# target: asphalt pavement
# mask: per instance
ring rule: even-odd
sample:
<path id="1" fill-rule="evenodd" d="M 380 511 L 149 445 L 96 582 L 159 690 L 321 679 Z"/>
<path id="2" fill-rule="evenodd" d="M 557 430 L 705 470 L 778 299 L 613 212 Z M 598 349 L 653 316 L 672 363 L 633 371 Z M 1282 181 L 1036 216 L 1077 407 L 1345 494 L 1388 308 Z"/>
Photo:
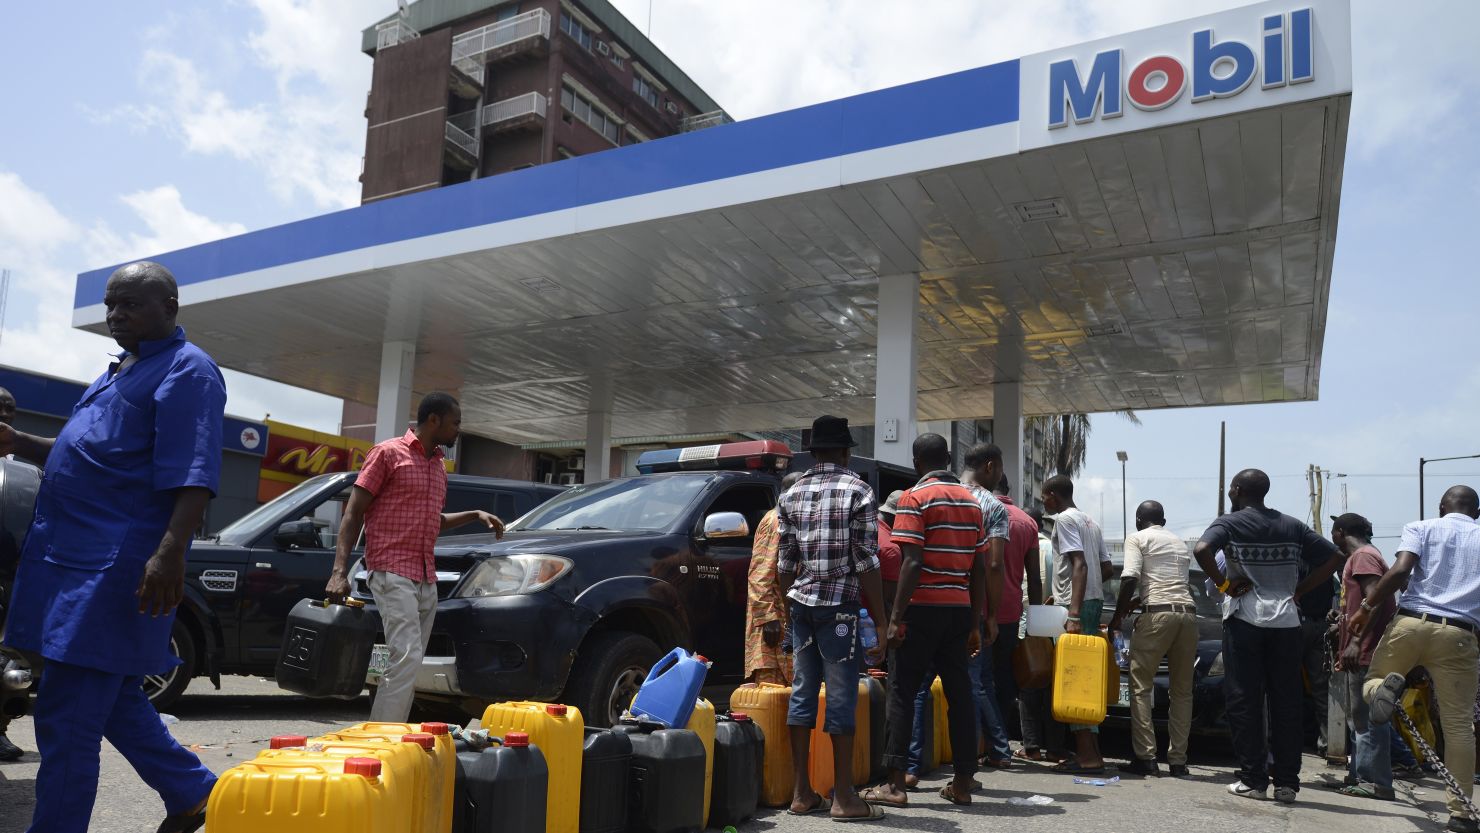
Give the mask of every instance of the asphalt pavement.
<path id="1" fill-rule="evenodd" d="M 1226 741 L 1193 738 L 1192 777 L 1186 779 L 1125 777 L 1104 786 L 1081 784 L 1037 766 L 982 773 L 972 807 L 953 807 L 936 795 L 949 770 L 940 770 L 912 796 L 910 809 L 888 809 L 885 820 L 862 827 L 943 833 L 965 830 L 995 830 L 1106 833 L 1223 833 L 1300 833 L 1360 828 L 1365 833 L 1399 833 L 1441 830 L 1446 817 L 1442 784 L 1434 778 L 1398 783 L 1398 801 L 1384 802 L 1344 798 L 1321 786 L 1325 779 L 1338 779 L 1342 773 L 1310 754 L 1305 759 L 1299 804 L 1289 806 L 1232 797 L 1225 792 L 1232 766 Z M 313 735 L 365 719 L 369 706 L 367 697 L 352 701 L 314 701 L 279 690 L 271 681 L 228 677 L 218 693 L 200 678 L 172 712 L 180 720 L 170 728 L 181 743 L 194 748 L 208 766 L 218 772 L 255 755 L 273 734 Z M 123 758 L 104 742 L 101 782 L 90 829 L 102 833 L 152 832 L 163 817 L 162 803 L 137 777 Z M 30 752 L 21 762 L 0 763 L 0 833 L 24 832 L 33 806 L 33 784 L 38 762 L 30 719 L 12 723 L 10 738 Z M 837 828 L 823 816 L 794 817 L 770 810 L 741 827 L 741 833 L 816 833 Z M 1108 757 L 1123 756 L 1129 751 L 1125 733 L 1109 731 L 1103 735 Z M 1008 800 L 1042 795 L 1052 800 L 1040 806 L 1016 806 Z"/>

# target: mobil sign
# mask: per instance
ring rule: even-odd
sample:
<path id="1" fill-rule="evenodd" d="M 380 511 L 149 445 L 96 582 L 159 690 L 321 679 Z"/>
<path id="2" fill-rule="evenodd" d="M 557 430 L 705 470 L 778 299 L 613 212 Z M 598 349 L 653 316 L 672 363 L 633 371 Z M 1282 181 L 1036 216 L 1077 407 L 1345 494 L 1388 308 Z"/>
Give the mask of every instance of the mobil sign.
<path id="1" fill-rule="evenodd" d="M 1048 128 L 1057 128 L 1123 116 L 1127 104 L 1142 111 L 1162 110 L 1188 95 L 1193 103 L 1239 95 L 1256 82 L 1265 90 L 1314 81 L 1313 10 L 1304 8 L 1262 17 L 1262 34 L 1256 44 L 1236 39 L 1217 39 L 1213 27 L 1193 30 L 1188 47 L 1182 55 L 1158 54 L 1128 62 L 1124 47 L 1097 52 L 1087 68 L 1072 58 L 1049 63 Z"/>
<path id="2" fill-rule="evenodd" d="M 1142 129 L 1351 92 L 1350 7 L 1346 0 L 1306 0 L 1297 3 L 1269 2 L 1023 58 L 1020 64 L 1020 134 L 1025 148 Z"/>

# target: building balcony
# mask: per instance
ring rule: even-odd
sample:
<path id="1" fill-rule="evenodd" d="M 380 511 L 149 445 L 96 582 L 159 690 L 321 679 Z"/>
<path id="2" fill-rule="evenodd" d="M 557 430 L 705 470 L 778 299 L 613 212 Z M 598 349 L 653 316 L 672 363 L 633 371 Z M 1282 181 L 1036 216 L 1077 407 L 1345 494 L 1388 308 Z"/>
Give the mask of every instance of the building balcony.
<path id="1" fill-rule="evenodd" d="M 398 17 L 380 24 L 376 27 L 377 39 L 377 52 L 420 37 L 419 33 L 401 18 Z"/>
<path id="2" fill-rule="evenodd" d="M 484 82 L 484 67 L 488 64 L 521 56 L 542 54 L 547 51 L 551 29 L 551 16 L 544 8 L 537 9 L 463 33 L 452 40 L 452 64 L 459 70 L 480 84 Z"/>
<path id="3" fill-rule="evenodd" d="M 690 116 L 682 119 L 679 126 L 679 133 L 685 133 L 691 132 L 734 122 L 723 110 L 717 110 L 712 112 Z"/>
<path id="4" fill-rule="evenodd" d="M 546 96 L 537 92 L 531 92 L 486 105 L 482 110 L 482 124 L 485 129 L 495 132 L 506 132 L 525 129 L 542 129 L 546 117 L 548 102 Z"/>
<path id="5" fill-rule="evenodd" d="M 477 167 L 479 155 L 479 141 L 477 133 L 478 110 L 472 110 L 450 117 L 444 126 L 444 152 L 445 160 L 449 167 L 461 170 L 471 170 Z"/>

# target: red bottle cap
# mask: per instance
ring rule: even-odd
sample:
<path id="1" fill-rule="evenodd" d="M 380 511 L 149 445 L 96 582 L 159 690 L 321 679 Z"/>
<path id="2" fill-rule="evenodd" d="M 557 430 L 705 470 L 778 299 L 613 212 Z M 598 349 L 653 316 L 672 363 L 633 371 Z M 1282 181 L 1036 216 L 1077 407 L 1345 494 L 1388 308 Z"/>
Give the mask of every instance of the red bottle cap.
<path id="1" fill-rule="evenodd" d="M 873 669 L 868 672 L 869 676 L 878 679 L 887 679 L 887 672 L 881 670 Z"/>
<path id="2" fill-rule="evenodd" d="M 443 722 L 425 722 L 420 725 L 420 732 L 436 736 L 445 735 L 449 734 L 450 729 L 448 724 Z"/>
<path id="3" fill-rule="evenodd" d="M 270 749 L 281 749 L 303 747 L 307 746 L 307 737 L 303 735 L 281 735 L 270 738 Z"/>
<path id="4" fill-rule="evenodd" d="M 710 660 L 709 660 L 704 656 L 700 654 L 695 654 L 693 658 L 698 662 L 706 664 L 710 664 Z"/>
<path id="5" fill-rule="evenodd" d="M 545 707 L 547 714 L 554 716 L 565 716 L 568 710 L 567 706 L 558 704 L 552 704 Z"/>
<path id="6" fill-rule="evenodd" d="M 435 748 L 435 738 L 433 735 L 424 733 L 410 733 L 402 736 L 401 741 L 408 743 L 414 743 L 419 745 L 426 749 L 430 750 Z"/>
<path id="7" fill-rule="evenodd" d="M 524 748 L 530 745 L 528 733 L 519 732 L 508 732 L 504 738 L 504 746 L 514 748 Z"/>
<path id="8" fill-rule="evenodd" d="M 751 719 L 747 713 L 743 712 L 731 712 L 730 719 L 736 722 L 749 722 Z"/>
<path id="9" fill-rule="evenodd" d="M 345 759 L 343 773 L 350 775 L 357 775 L 369 778 L 376 778 L 380 776 L 382 769 L 382 762 L 375 758 L 354 757 Z"/>

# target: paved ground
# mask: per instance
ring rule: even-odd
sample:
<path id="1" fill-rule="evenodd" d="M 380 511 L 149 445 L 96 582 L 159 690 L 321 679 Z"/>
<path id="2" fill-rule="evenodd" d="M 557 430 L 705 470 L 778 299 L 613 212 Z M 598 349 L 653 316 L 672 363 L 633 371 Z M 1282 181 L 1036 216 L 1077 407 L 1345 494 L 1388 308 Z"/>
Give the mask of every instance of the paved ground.
<path id="1" fill-rule="evenodd" d="M 1358 828 L 1366 833 L 1440 830 L 1447 816 L 1442 803 L 1442 785 L 1434 779 L 1399 786 L 1399 801 L 1384 803 L 1344 798 L 1318 786 L 1334 772 L 1313 756 L 1306 757 L 1300 803 L 1292 807 L 1233 798 L 1224 792 L 1230 767 L 1226 744 L 1194 739 L 1193 779 L 1127 779 L 1102 787 L 1072 784 L 1072 779 L 1035 768 L 982 774 L 983 787 L 971 808 L 954 808 L 933 795 L 945 778 L 937 778 L 912 797 L 918 806 L 890 813 L 883 824 L 899 830 L 947 833 L 964 830 L 995 830 L 1112 833 L 1195 833 L 1236 830 L 1240 833 L 1298 833 Z M 369 701 L 313 701 L 284 693 L 267 681 L 229 677 L 219 693 L 200 680 L 173 711 L 181 719 L 172 729 L 182 743 L 194 746 L 208 766 L 218 771 L 253 756 L 273 734 L 294 733 L 311 735 L 364 718 Z M 152 831 L 164 814 L 159 800 L 137 778 L 118 753 L 105 743 L 100 794 L 90 828 L 101 833 Z M 38 757 L 34 753 L 17 763 L 0 763 L 0 833 L 21 833 L 30 815 Z M 772 812 L 742 827 L 742 833 L 778 830 L 788 833 L 819 833 L 837 828 L 822 817 L 795 818 Z M 30 720 L 24 719 L 11 726 L 11 738 L 28 750 L 35 750 Z M 1053 803 L 1039 807 L 1011 806 L 1009 797 L 1049 796 Z M 1114 732 L 1105 735 L 1111 755 L 1125 755 L 1126 738 Z"/>

